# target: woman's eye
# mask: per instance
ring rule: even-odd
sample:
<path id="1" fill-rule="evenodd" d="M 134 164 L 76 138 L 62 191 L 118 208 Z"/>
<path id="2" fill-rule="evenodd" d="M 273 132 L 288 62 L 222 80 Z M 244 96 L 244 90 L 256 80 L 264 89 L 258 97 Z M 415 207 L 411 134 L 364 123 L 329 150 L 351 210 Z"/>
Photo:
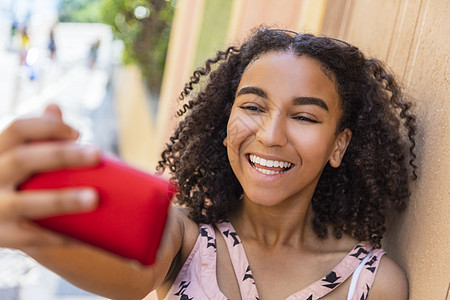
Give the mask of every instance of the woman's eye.
<path id="1" fill-rule="evenodd" d="M 255 106 L 248 105 L 246 106 L 241 106 L 241 109 L 253 111 L 261 111 L 261 109 L 259 109 L 259 108 Z"/>
<path id="2" fill-rule="evenodd" d="M 297 120 L 298 120 L 311 123 L 320 123 L 317 121 L 304 116 L 298 116 L 294 118 Z"/>

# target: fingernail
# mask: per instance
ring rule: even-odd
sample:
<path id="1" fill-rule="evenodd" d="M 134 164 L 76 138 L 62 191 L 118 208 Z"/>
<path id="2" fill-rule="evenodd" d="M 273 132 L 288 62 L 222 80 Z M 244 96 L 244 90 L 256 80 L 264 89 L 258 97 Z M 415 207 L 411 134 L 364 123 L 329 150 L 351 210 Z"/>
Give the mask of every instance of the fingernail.
<path id="1" fill-rule="evenodd" d="M 71 132 L 71 134 L 73 137 L 78 138 L 79 134 L 80 134 L 79 131 L 73 128 L 70 128 Z"/>
<path id="2" fill-rule="evenodd" d="M 81 190 L 78 195 L 78 198 L 79 202 L 84 209 L 89 210 L 95 208 L 97 204 L 97 199 L 95 191 L 91 189 L 84 189 L 86 190 Z"/>
<path id="3" fill-rule="evenodd" d="M 44 110 L 43 117 L 44 117 L 50 120 L 54 120 L 59 121 L 60 119 L 60 117 L 56 108 L 54 107 L 49 106 Z"/>
<path id="4" fill-rule="evenodd" d="M 90 146 L 84 146 L 82 150 L 83 156 L 88 159 L 91 160 L 97 159 L 99 151 L 97 147 L 89 145 Z"/>

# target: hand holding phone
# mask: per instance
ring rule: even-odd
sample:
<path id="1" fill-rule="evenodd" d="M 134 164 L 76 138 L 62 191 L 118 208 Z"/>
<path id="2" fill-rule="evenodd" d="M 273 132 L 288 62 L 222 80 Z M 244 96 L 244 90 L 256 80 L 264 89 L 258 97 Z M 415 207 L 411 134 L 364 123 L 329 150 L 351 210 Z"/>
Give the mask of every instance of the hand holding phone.
<path id="1" fill-rule="evenodd" d="M 100 164 L 94 167 L 61 170 L 41 173 L 34 175 L 19 186 L 20 190 L 52 189 L 76 187 L 91 187 L 97 190 L 99 197 L 99 205 L 95 211 L 82 213 L 62 215 L 34 220 L 40 226 L 71 237 L 129 259 L 134 259 L 145 265 L 149 265 L 154 263 L 167 218 L 169 205 L 175 189 L 168 181 L 158 176 L 148 174 L 132 167 L 117 159 L 102 157 Z"/>

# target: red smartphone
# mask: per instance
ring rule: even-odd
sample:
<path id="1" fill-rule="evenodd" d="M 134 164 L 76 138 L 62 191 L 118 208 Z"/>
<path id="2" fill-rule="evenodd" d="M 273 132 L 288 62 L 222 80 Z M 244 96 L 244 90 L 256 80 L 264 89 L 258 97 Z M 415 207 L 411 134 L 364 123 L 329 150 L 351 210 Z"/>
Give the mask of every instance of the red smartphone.
<path id="1" fill-rule="evenodd" d="M 168 215 L 168 210 L 175 188 L 167 180 L 155 175 L 151 175 L 130 166 L 115 158 L 102 157 L 100 164 L 94 167 L 62 170 L 40 173 L 32 176 L 18 188 L 22 190 L 67 188 L 72 187 L 92 187 L 96 189 L 99 195 L 99 204 L 97 209 L 91 212 L 63 215 L 34 220 L 38 224 L 43 227 L 79 240 L 129 259 L 134 259 L 145 265 L 150 265 L 154 263 Z"/>

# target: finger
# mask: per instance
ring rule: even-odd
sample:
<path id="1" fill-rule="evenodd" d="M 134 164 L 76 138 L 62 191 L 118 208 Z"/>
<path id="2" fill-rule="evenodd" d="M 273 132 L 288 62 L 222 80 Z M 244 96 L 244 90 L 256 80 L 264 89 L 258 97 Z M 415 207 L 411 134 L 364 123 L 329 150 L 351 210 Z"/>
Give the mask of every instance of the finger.
<path id="1" fill-rule="evenodd" d="M 0 153 L 17 145 L 32 141 L 53 140 L 76 140 L 80 133 L 68 125 L 52 118 L 28 118 L 26 119 L 19 119 L 10 124 L 0 135 Z"/>
<path id="2" fill-rule="evenodd" d="M 42 245 L 47 245 L 62 244 L 63 242 L 62 238 L 43 229 L 41 229 L 36 225 L 20 225 L 17 223 L 9 223 L 3 224 L 0 228 L 0 247 L 5 247 L 9 248 L 20 249 L 26 247 L 30 247 Z"/>
<path id="3" fill-rule="evenodd" d="M 45 109 L 43 115 L 44 118 L 52 119 L 61 122 L 63 122 L 62 113 L 61 109 L 55 104 L 49 104 Z"/>
<path id="4" fill-rule="evenodd" d="M 75 189 L 63 188 L 55 190 L 45 190 L 33 191 L 29 190 L 15 193 L 12 192 L 8 193 L 9 198 L 5 195 L 0 206 L 0 211 L 9 215 L 4 217 L 24 218 L 31 219 L 37 219 L 67 214 L 86 212 L 94 210 L 98 204 L 98 196 L 96 190 L 91 188 L 77 188 Z"/>
<path id="5" fill-rule="evenodd" d="M 60 235 L 44 229 L 30 221 L 22 220 L 16 223 L 10 222 L 5 224 L 1 224 L 0 229 L 0 247 L 6 247 L 10 248 L 21 249 L 39 246 L 55 246 L 64 245 L 70 242 L 70 240 Z"/>
<path id="6" fill-rule="evenodd" d="M 16 186 L 33 174 L 40 172 L 75 167 L 85 167 L 97 165 L 101 157 L 99 149 L 93 146 L 85 145 L 79 145 L 72 142 L 61 142 L 55 141 L 53 142 L 46 142 L 35 144 L 22 145 L 7 152 L 0 156 L 0 185 L 5 185 Z"/>

